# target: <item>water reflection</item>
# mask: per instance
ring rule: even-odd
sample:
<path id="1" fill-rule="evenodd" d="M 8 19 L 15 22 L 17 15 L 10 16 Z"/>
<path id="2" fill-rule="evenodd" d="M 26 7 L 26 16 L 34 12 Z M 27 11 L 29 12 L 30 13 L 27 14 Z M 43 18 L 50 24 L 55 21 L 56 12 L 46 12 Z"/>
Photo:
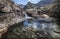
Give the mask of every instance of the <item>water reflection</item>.
<path id="1" fill-rule="evenodd" d="M 52 27 L 54 23 L 54 21 L 50 20 L 53 18 L 36 18 L 38 19 L 32 18 L 34 19 L 30 18 L 32 19 L 25 19 L 25 21 L 23 23 L 24 27 L 29 27 L 30 26 L 34 28 L 35 29 L 40 30 L 38 31 L 43 30 L 49 30 L 51 27 L 52 29 Z"/>
<path id="2" fill-rule="evenodd" d="M 56 28 L 56 20 L 55 19 L 51 17 L 45 18 L 40 17 L 34 18 L 31 17 L 30 19 L 28 15 L 27 17 L 23 23 L 24 27 L 27 28 L 31 28 L 31 27 L 36 31 L 42 32 L 40 33 L 44 36 L 45 35 L 46 36 L 47 34 L 50 38 L 52 35 L 52 38 L 54 34 L 53 34 Z M 45 34 L 42 34 L 43 33 Z"/>

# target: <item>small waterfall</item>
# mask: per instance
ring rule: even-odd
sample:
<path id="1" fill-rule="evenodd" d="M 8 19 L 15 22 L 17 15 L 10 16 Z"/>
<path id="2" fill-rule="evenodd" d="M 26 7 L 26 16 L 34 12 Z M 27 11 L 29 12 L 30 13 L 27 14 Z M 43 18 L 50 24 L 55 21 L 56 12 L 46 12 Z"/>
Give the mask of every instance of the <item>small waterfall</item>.
<path id="1" fill-rule="evenodd" d="M 29 17 L 24 11 L 23 13 L 25 16 L 25 20 L 23 24 L 25 27 L 32 25 L 28 22 L 28 19 L 32 19 L 32 17 Z"/>
<path id="2" fill-rule="evenodd" d="M 25 15 L 25 19 L 31 19 L 33 17 L 29 17 L 25 12 L 22 13 Z"/>

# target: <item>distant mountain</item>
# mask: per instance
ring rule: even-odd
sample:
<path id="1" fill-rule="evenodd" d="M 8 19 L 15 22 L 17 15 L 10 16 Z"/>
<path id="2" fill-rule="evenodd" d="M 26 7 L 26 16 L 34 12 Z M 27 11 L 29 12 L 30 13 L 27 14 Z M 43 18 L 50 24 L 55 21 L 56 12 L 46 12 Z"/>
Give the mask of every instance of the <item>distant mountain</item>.
<path id="1" fill-rule="evenodd" d="M 24 9 L 36 8 L 37 8 L 36 4 L 34 4 L 29 2 L 25 5 Z"/>
<path id="2" fill-rule="evenodd" d="M 32 4 L 34 3 L 28 2 L 24 7 L 24 9 L 27 9 L 36 8 L 48 5 L 53 3 L 55 1 L 53 0 L 43 0 L 39 2 L 36 4 Z"/>
<path id="3" fill-rule="evenodd" d="M 22 5 L 19 5 L 21 9 L 23 9 L 25 5 L 21 4 Z"/>
<path id="4" fill-rule="evenodd" d="M 36 5 L 40 7 L 40 6 L 44 6 L 50 4 L 54 2 L 54 0 L 43 0 L 38 3 Z"/>

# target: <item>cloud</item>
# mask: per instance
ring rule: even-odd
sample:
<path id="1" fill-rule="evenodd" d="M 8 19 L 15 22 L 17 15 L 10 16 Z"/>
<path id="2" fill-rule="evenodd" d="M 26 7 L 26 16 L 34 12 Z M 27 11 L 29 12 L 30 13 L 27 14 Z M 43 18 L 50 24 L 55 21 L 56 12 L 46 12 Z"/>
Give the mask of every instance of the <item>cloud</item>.
<path id="1" fill-rule="evenodd" d="M 37 3 L 41 0 L 29 0 L 27 1 L 33 3 Z"/>
<path id="2" fill-rule="evenodd" d="M 27 0 L 30 1 L 32 0 Z"/>
<path id="3" fill-rule="evenodd" d="M 33 1 L 33 2 L 38 0 L 27 0 L 31 2 Z"/>

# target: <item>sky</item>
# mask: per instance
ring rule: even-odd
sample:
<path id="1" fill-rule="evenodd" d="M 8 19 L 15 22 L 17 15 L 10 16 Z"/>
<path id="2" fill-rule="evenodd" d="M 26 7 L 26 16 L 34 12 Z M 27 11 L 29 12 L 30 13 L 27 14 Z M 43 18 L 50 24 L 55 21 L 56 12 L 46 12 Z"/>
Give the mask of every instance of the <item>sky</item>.
<path id="1" fill-rule="evenodd" d="M 42 0 L 13 0 L 15 3 L 20 4 L 26 5 L 29 1 L 30 2 L 35 4 L 39 2 L 40 1 Z"/>

